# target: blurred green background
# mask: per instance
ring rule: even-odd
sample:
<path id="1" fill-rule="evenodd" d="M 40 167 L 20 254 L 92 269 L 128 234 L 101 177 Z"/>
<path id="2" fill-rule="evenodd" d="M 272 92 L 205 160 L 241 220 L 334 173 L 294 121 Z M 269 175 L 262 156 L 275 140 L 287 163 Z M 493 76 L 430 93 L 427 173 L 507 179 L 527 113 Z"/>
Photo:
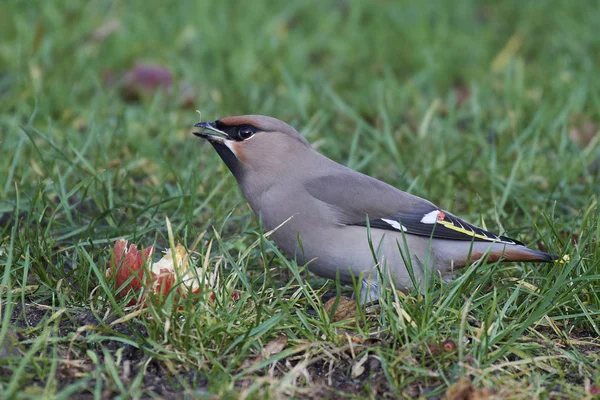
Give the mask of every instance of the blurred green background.
<path id="1" fill-rule="evenodd" d="M 186 129 L 200 117 L 190 112 L 197 108 L 207 120 L 234 114 L 257 113 L 272 115 L 289 122 L 315 139 L 326 139 L 327 152 L 342 162 L 350 150 L 350 139 L 357 129 L 406 127 L 416 132 L 435 99 L 441 99 L 441 107 L 431 107 L 433 121 L 426 127 L 449 147 L 462 147 L 463 141 L 487 135 L 491 129 L 504 136 L 524 130 L 537 116 L 565 114 L 556 124 L 570 125 L 596 116 L 595 99 L 600 43 L 593 26 L 599 15 L 598 2 L 438 1 L 422 3 L 381 1 L 281 2 L 139 2 L 79 1 L 33 2 L 9 1 L 2 4 L 0 63 L 4 137 L 19 135 L 19 125 L 30 124 L 58 139 L 68 136 L 69 129 L 80 129 L 82 137 L 98 131 L 104 146 L 109 146 L 117 129 L 124 140 L 149 140 L 162 149 L 161 140 L 189 140 L 174 133 Z M 145 95 L 142 103 L 129 104 L 113 85 L 138 62 L 164 67 L 173 77 L 171 94 L 154 98 L 155 91 Z M 442 132 L 440 112 L 448 111 L 453 122 L 461 122 L 465 137 Z M 401 169 L 410 168 L 415 149 L 400 141 L 396 157 Z M 2 141 L 2 151 L 12 154 L 18 141 Z M 13 187 L 5 181 L 4 199 Z M 29 173 L 16 166 L 17 178 Z M 437 146 L 422 140 L 421 147 Z M 544 137 L 552 134 L 544 125 Z M 192 100 L 181 95 L 185 89 Z M 5 168 L 12 159 L 5 157 Z M 557 147 L 559 143 L 540 144 Z"/>
<path id="2" fill-rule="evenodd" d="M 85 177 L 101 175 L 110 183 L 110 198 L 95 200 L 108 219 L 130 202 L 146 203 L 149 196 L 179 196 L 187 202 L 202 196 L 216 180 L 226 179 L 225 188 L 234 187 L 215 154 L 189 135 L 195 121 L 249 113 L 272 115 L 292 124 L 328 156 L 463 214 L 486 214 L 495 207 L 503 215 L 516 207 L 524 211 L 558 206 L 565 213 L 586 206 L 591 192 L 598 194 L 598 151 L 597 147 L 599 41 L 592 26 L 600 15 L 598 2 L 441 1 L 437 2 L 340 1 L 322 2 L 155 2 L 64 1 L 36 3 L 13 1 L 1 5 L 0 89 L 3 112 L 0 118 L 2 132 L 0 170 L 5 172 L 0 191 L 3 212 L 14 210 L 15 187 L 30 197 L 35 189 L 66 194 Z M 225 211 L 244 202 L 236 191 L 216 204 Z M 129 177 L 138 182 L 152 181 L 151 187 L 127 185 Z M 164 203 L 162 213 L 173 214 L 172 206 Z M 84 238 L 97 235 L 92 224 Z"/>

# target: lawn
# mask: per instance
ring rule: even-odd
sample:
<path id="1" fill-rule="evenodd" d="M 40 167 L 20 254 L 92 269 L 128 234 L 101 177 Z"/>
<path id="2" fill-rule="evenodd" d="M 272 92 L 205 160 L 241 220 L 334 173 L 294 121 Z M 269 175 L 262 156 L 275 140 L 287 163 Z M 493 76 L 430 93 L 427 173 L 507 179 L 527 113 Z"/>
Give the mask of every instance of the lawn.
<path id="1" fill-rule="evenodd" d="M 600 395 L 600 84 L 599 2 L 447 1 L 416 2 L 316 1 L 187 2 L 135 1 L 9 1 L 0 4 L 0 383 L 0 399 L 191 398 L 592 398 Z M 554 264 L 510 263 L 473 264 L 462 270 L 452 282 L 435 282 L 423 292 L 384 291 L 379 303 L 365 308 L 347 299 L 355 289 L 318 277 L 280 253 L 247 205 L 233 177 L 211 147 L 192 135 L 194 123 L 242 113 L 275 116 L 297 128 L 320 152 L 341 163 L 427 199 L 470 221 L 560 256 Z M 140 248 L 154 247 L 153 262 L 179 242 L 190 251 L 192 269 L 202 268 L 205 283 L 200 293 L 153 293 L 152 288 L 119 296 L 112 247 L 121 237 Z"/>

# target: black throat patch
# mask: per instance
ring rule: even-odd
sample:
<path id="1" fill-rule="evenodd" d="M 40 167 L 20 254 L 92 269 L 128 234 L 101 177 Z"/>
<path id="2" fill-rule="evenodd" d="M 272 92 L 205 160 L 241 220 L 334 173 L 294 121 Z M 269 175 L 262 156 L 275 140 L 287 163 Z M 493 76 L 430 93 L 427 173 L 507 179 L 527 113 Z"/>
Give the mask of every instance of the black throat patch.
<path id="1" fill-rule="evenodd" d="M 225 163 L 229 169 L 237 179 L 241 174 L 241 167 L 240 162 L 234 154 L 225 144 L 212 141 L 210 143 L 217 152 L 221 158 Z"/>

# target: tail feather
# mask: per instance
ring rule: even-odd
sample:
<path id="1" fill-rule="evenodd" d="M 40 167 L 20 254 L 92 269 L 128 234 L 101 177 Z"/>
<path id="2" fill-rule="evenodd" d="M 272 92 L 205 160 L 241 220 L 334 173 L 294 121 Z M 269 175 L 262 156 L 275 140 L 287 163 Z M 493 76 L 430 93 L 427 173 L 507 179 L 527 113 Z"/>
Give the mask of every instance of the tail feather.
<path id="1" fill-rule="evenodd" d="M 449 261 L 451 260 L 456 267 L 463 267 L 469 262 L 473 262 L 485 257 L 488 262 L 504 261 L 509 262 L 544 262 L 549 263 L 558 259 L 558 255 L 552 255 L 541 251 L 530 249 L 521 245 L 510 245 L 499 243 L 473 242 L 474 243 L 460 243 L 450 241 L 438 242 L 436 250 L 437 255 L 441 258 Z"/>
<path id="2" fill-rule="evenodd" d="M 558 255 L 554 255 L 544 252 L 527 248 L 523 246 L 507 246 L 502 257 L 503 261 L 521 261 L 540 262 L 544 262 L 549 263 L 554 261 L 558 259 Z"/>

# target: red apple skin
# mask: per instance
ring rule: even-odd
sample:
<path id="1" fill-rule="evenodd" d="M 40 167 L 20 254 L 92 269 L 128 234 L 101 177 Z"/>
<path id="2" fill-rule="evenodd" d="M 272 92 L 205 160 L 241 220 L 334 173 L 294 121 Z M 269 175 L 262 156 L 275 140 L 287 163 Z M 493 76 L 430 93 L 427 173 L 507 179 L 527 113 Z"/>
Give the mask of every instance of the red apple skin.
<path id="1" fill-rule="evenodd" d="M 127 249 L 128 241 L 124 239 L 120 239 L 115 242 L 113 250 L 113 256 L 111 261 L 112 271 L 116 271 L 115 274 L 116 287 L 119 288 L 133 276 L 134 278 L 118 292 L 116 294 L 116 298 L 123 298 L 130 290 L 135 291 L 139 291 L 148 280 L 145 279 L 144 266 L 145 262 L 151 257 L 153 250 L 152 246 L 142 250 L 138 250 L 136 245 L 132 244 Z M 132 299 L 129 305 L 136 304 L 136 299 Z"/>

